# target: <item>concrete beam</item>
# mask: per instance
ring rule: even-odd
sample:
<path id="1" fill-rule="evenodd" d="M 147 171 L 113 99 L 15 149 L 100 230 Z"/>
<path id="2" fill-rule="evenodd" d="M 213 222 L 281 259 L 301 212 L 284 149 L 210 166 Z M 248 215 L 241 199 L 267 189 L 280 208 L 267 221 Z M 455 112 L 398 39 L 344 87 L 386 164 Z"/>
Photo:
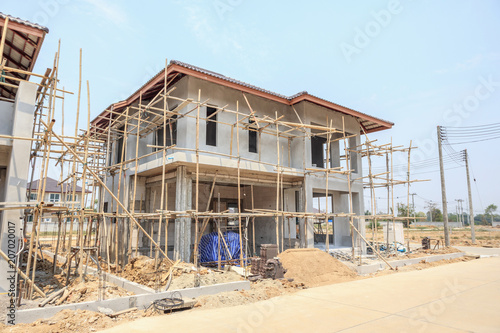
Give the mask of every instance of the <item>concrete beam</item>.
<path id="1" fill-rule="evenodd" d="M 153 294 L 147 294 L 130 296 L 111 299 L 100 301 L 94 301 L 71 304 L 50 307 L 21 310 L 16 312 L 16 323 L 31 323 L 37 320 L 49 318 L 64 309 L 77 310 L 82 310 L 99 311 L 99 307 L 109 308 L 116 312 L 124 310 L 133 307 L 140 309 L 145 309 L 150 306 L 153 301 L 160 299 L 172 297 L 174 292 L 179 292 L 183 299 L 195 298 L 205 295 L 217 294 L 222 292 L 244 290 L 250 290 L 250 281 L 237 281 L 228 283 L 171 291 L 162 292 Z"/>

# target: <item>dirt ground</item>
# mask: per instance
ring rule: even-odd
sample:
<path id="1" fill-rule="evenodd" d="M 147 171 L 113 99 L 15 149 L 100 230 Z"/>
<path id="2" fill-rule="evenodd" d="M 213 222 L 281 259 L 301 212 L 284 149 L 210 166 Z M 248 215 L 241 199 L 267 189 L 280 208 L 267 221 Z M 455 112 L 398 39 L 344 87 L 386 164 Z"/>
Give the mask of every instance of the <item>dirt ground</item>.
<path id="1" fill-rule="evenodd" d="M 465 228 L 453 228 L 450 235 L 450 246 L 467 246 L 490 247 L 500 247 L 500 227 L 482 226 L 475 226 L 476 243 L 472 245 L 471 236 L 471 232 L 469 227 Z M 413 243 L 417 243 L 421 244 L 421 240 L 425 237 L 429 237 L 433 240 L 437 240 L 444 241 L 444 232 L 442 227 L 428 226 L 412 226 L 404 230 L 405 239 Z M 383 232 L 380 228 L 374 238 L 371 229 L 367 227 L 366 232 L 366 236 L 367 240 L 371 241 L 375 239 L 382 242 L 384 238 Z M 432 241 L 433 247 L 436 242 Z"/>
<path id="2" fill-rule="evenodd" d="M 377 277 L 383 275 L 401 273 L 414 270 L 419 270 L 446 264 L 470 260 L 470 258 L 461 258 L 427 263 L 424 257 L 419 264 L 403 267 L 395 271 L 386 270 L 366 277 L 360 277 L 340 261 L 318 249 L 294 249 L 285 251 L 279 255 L 284 267 L 287 271 L 284 280 L 263 280 L 251 283 L 251 289 L 247 291 L 235 291 L 199 297 L 193 310 L 187 311 L 196 311 L 200 308 L 217 308 L 251 303 L 298 291 L 306 288 L 361 279 Z M 60 312 L 51 318 L 37 321 L 31 324 L 20 324 L 12 327 L 0 324 L 0 332 L 40 332 L 44 333 L 61 332 L 94 332 L 146 316 L 159 315 L 151 310 L 145 310 L 141 309 L 112 318 L 102 313 L 80 310 L 76 311 L 66 310 Z M 147 257 L 139 257 L 127 267 L 122 275 L 137 282 L 154 287 L 157 279 L 148 273 L 155 261 Z M 180 264 L 180 269 L 176 269 L 170 290 L 194 286 L 194 279 L 197 274 L 191 264 Z M 242 280 L 241 276 L 233 272 L 218 272 L 204 268 L 200 274 L 200 282 L 208 284 L 212 282 Z M 86 283 L 74 283 L 73 287 L 75 296 L 82 300 L 87 293 L 91 293 L 88 287 L 97 281 L 90 281 Z M 161 271 L 167 270 L 171 267 L 165 262 L 161 264 Z M 87 285 L 87 290 L 82 294 L 81 292 Z M 457 251 L 454 249 L 447 249 L 443 251 Z M 410 255 L 424 255 L 424 252 Z M 434 254 L 432 250 L 427 254 Z"/>
<path id="3" fill-rule="evenodd" d="M 149 287 L 155 289 L 160 289 L 164 290 L 168 282 L 168 273 L 171 266 L 171 262 L 164 259 L 160 261 L 159 266 L 158 273 L 155 273 L 154 260 L 146 256 L 140 256 L 133 259 L 125 267 L 124 271 L 118 274 L 120 276 L 129 280 Z M 197 269 L 192 264 L 184 263 L 179 263 L 173 271 L 173 277 L 169 290 L 183 289 L 195 287 L 196 280 L 198 273 Z M 199 269 L 199 285 L 203 286 L 243 280 L 243 277 L 233 271 L 225 272 L 218 272 L 214 270 L 203 267 Z"/>

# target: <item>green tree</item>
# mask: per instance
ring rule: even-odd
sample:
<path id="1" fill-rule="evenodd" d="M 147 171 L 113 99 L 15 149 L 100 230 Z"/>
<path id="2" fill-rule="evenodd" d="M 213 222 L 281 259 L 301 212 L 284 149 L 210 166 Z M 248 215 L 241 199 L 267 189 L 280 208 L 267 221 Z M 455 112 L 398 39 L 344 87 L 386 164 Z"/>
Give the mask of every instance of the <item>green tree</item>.
<path id="1" fill-rule="evenodd" d="M 408 206 L 402 203 L 397 203 L 397 212 L 398 210 L 397 216 L 400 217 L 405 217 L 410 216 L 410 217 L 414 216 L 415 211 L 414 211 L 413 207 L 410 206 L 408 210 Z M 411 223 L 411 221 L 405 220 L 403 222 L 405 227 L 407 227 L 409 222 Z"/>
<path id="2" fill-rule="evenodd" d="M 485 210 L 485 214 L 490 216 L 492 224 L 493 224 L 493 214 L 497 209 L 498 207 L 494 204 L 490 204 Z"/>
<path id="3" fill-rule="evenodd" d="M 427 214 L 429 220 L 431 213 L 432 215 L 432 219 L 430 219 L 434 222 L 442 222 L 443 220 L 443 216 L 441 210 L 437 208 L 432 208 Z"/>

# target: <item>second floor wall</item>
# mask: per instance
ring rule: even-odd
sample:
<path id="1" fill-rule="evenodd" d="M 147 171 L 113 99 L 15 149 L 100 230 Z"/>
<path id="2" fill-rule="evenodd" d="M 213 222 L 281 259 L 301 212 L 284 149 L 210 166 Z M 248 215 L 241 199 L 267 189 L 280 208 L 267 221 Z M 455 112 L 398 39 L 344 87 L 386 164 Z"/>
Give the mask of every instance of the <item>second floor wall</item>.
<path id="1" fill-rule="evenodd" d="M 199 150 L 237 156 L 239 154 L 242 158 L 273 164 L 278 164 L 278 154 L 280 165 L 298 169 L 346 166 L 345 155 L 345 147 L 354 149 L 360 142 L 360 126 L 356 118 L 306 101 L 298 102 L 294 107 L 254 95 L 246 94 L 247 103 L 241 91 L 185 75 L 176 85 L 177 89 L 171 94 L 182 99 L 190 99 L 197 101 L 201 92 L 200 101 L 208 101 L 206 106 L 199 107 Z M 166 136 L 166 146 L 174 144 L 178 147 L 196 149 L 196 116 L 198 112 L 194 104 L 190 103 L 180 110 L 178 118 L 164 129 L 162 124 L 139 139 L 138 157 L 154 152 L 156 148 L 147 145 L 163 145 L 163 140 Z M 228 110 L 236 110 L 244 114 L 250 114 L 252 109 L 258 119 L 282 117 L 280 121 L 300 124 L 313 125 L 302 131 L 297 130 L 288 132 L 290 139 L 282 133 L 291 129 L 286 126 L 280 126 L 279 130 L 282 134 L 277 141 L 275 124 L 264 122 L 259 123 L 259 127 L 267 127 L 260 133 L 251 130 L 247 127 L 258 128 L 248 117 L 242 121 L 239 114 L 240 128 L 233 126 L 237 121 L 236 113 L 229 111 L 219 111 L 223 106 Z M 135 159 L 137 140 L 135 135 L 128 135 L 126 140 L 114 140 L 108 158 L 108 166 L 121 161 Z M 334 140 L 343 137 L 341 133 L 332 134 L 330 138 L 330 155 L 327 154 L 327 135 L 314 126 L 330 126 L 340 131 L 345 130 L 348 139 Z M 350 168 L 361 174 L 361 162 L 359 154 L 353 153 L 349 162 Z M 140 160 L 139 165 L 162 157 L 161 153 L 157 153 Z M 167 107 L 171 110 L 182 102 L 169 98 Z M 163 109 L 163 101 L 154 105 L 159 109 Z M 121 150 L 125 145 L 125 156 L 121 156 Z M 132 121 L 128 126 L 134 127 L 137 121 Z M 181 116 L 190 110 L 189 117 Z M 239 140 L 239 151 L 237 145 Z"/>

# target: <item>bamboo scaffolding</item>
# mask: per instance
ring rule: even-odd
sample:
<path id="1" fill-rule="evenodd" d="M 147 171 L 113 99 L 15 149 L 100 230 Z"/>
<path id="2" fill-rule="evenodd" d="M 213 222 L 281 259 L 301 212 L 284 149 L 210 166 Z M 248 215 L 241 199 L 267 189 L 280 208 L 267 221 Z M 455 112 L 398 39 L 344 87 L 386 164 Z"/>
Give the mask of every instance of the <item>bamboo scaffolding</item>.
<path id="1" fill-rule="evenodd" d="M 310 246 L 311 224 L 322 220 L 326 225 L 325 249 L 330 251 L 330 221 L 333 230 L 339 218 L 347 218 L 350 228 L 353 258 L 361 260 L 364 243 L 386 262 L 375 237 L 378 221 L 385 219 L 391 222 L 394 230 L 395 221 L 410 221 L 409 208 L 406 216 L 395 216 L 394 186 L 407 185 L 407 207 L 409 207 L 409 185 L 420 180 L 410 179 L 410 154 L 413 147 L 393 146 L 392 140 L 387 144 L 376 144 L 376 140 L 369 140 L 363 126 L 358 124 L 365 137 L 364 142 L 353 143 L 360 133 L 348 133 L 344 116 L 341 129 L 328 117 L 323 125 L 305 123 L 296 108 L 291 105 L 293 119 L 275 111 L 273 115 L 257 112 L 251 104 L 252 98 L 243 93 L 244 104 L 236 100 L 235 111 L 227 105 L 217 106 L 209 104 L 210 98 L 202 100 L 201 89 L 196 99 L 177 96 L 174 78 L 168 79 L 166 62 L 163 85 L 150 90 L 140 90 L 134 103 L 110 108 L 91 122 L 89 81 L 87 87 L 88 112 L 85 131 L 79 129 L 82 70 L 82 53 L 80 49 L 79 78 L 75 131 L 74 135 L 57 134 L 53 128 L 57 101 L 62 98 L 61 119 L 64 127 L 64 95 L 71 93 L 57 87 L 60 44 L 52 68 L 36 78 L 41 79 L 32 138 L 0 136 L 7 139 L 32 141 L 32 178 L 39 159 L 40 186 L 37 190 L 37 202 L 1 203 L 0 210 L 25 208 L 34 215 L 26 273 L 33 276 L 27 283 L 33 293 L 40 232 L 44 214 L 55 213 L 58 219 L 55 252 L 64 251 L 68 242 L 68 256 L 71 252 L 74 222 L 78 223 L 77 243 L 79 247 L 78 276 L 82 275 L 84 247 L 96 246 L 105 255 L 109 273 L 113 260 L 118 272 L 139 251 L 154 256 L 156 270 L 160 254 L 168 259 L 168 231 L 170 219 L 189 218 L 194 229 L 193 263 L 199 263 L 199 246 L 202 236 L 211 229 L 216 232 L 219 239 L 218 268 L 222 263 L 221 250 L 226 252 L 230 262 L 237 262 L 243 267 L 249 252 L 257 253 L 256 219 L 266 219 L 275 224 L 276 244 L 280 253 L 293 246 L 291 232 L 295 219 L 299 219 L 300 246 Z M 176 181 L 178 165 L 185 165 L 191 178 L 194 205 L 179 211 L 169 209 L 169 185 Z M 200 144 L 201 123 L 211 121 L 230 132 L 230 141 L 224 150 L 213 151 Z M 42 202 L 46 186 L 47 171 L 53 163 L 60 167 L 59 187 L 63 202 L 51 205 Z M 306 140 L 315 137 L 326 138 L 326 159 L 323 167 L 312 167 L 306 161 Z M 240 258 L 232 258 L 221 224 L 228 219 L 238 219 Z M 195 123 L 196 140 L 194 145 L 176 146 L 175 129 L 182 119 Z M 325 183 L 312 194 L 324 192 L 326 203 L 325 212 L 310 211 L 311 199 L 306 186 L 307 179 L 319 179 Z M 220 211 L 220 191 L 214 200 L 216 186 L 236 186 L 237 190 L 231 200 L 237 199 L 238 212 Z M 334 209 L 332 191 L 338 191 L 333 179 L 345 182 L 348 190 L 348 211 Z M 371 216 L 355 211 L 353 196 L 363 187 L 369 189 Z M 258 158 L 245 154 L 242 148 L 242 134 L 251 132 L 258 133 Z M 406 179 L 394 179 L 394 153 L 408 153 L 408 170 Z M 275 207 L 265 208 L 254 198 L 263 188 L 275 187 Z M 377 213 L 376 191 L 386 187 L 388 200 L 387 213 Z M 373 159 L 386 157 L 386 171 L 373 173 Z M 298 207 L 293 212 L 287 189 L 299 189 Z M 372 243 L 366 239 L 362 223 L 364 219 L 372 219 Z M 276 139 L 276 157 L 271 161 L 261 153 L 273 144 Z M 362 158 L 368 159 L 368 174 L 360 175 L 356 169 Z M 215 107 L 215 114 L 202 116 L 202 107 Z M 344 154 L 333 155 L 332 147 L 343 145 Z M 291 148 L 302 146 L 302 162 Z M 150 139 L 163 129 L 163 141 Z M 158 164 L 155 170 L 144 166 L 151 160 Z M 251 203 L 245 202 L 248 185 L 251 192 Z M 199 191 L 211 186 L 208 198 Z M 209 165 L 214 158 L 220 159 L 220 165 Z M 160 190 L 158 210 L 156 199 L 158 186 Z M 141 153 L 142 147 L 150 148 L 151 152 Z M 139 235 L 148 243 L 139 245 Z M 85 209 L 89 199 L 93 209 Z M 136 198 L 140 194 L 139 211 Z M 217 200 L 218 208 L 210 207 Z M 127 150 L 135 140 L 135 147 Z M 81 193 L 76 187 L 81 183 Z M 66 222 L 70 230 L 66 234 Z M 161 241 L 164 235 L 164 251 Z"/>

